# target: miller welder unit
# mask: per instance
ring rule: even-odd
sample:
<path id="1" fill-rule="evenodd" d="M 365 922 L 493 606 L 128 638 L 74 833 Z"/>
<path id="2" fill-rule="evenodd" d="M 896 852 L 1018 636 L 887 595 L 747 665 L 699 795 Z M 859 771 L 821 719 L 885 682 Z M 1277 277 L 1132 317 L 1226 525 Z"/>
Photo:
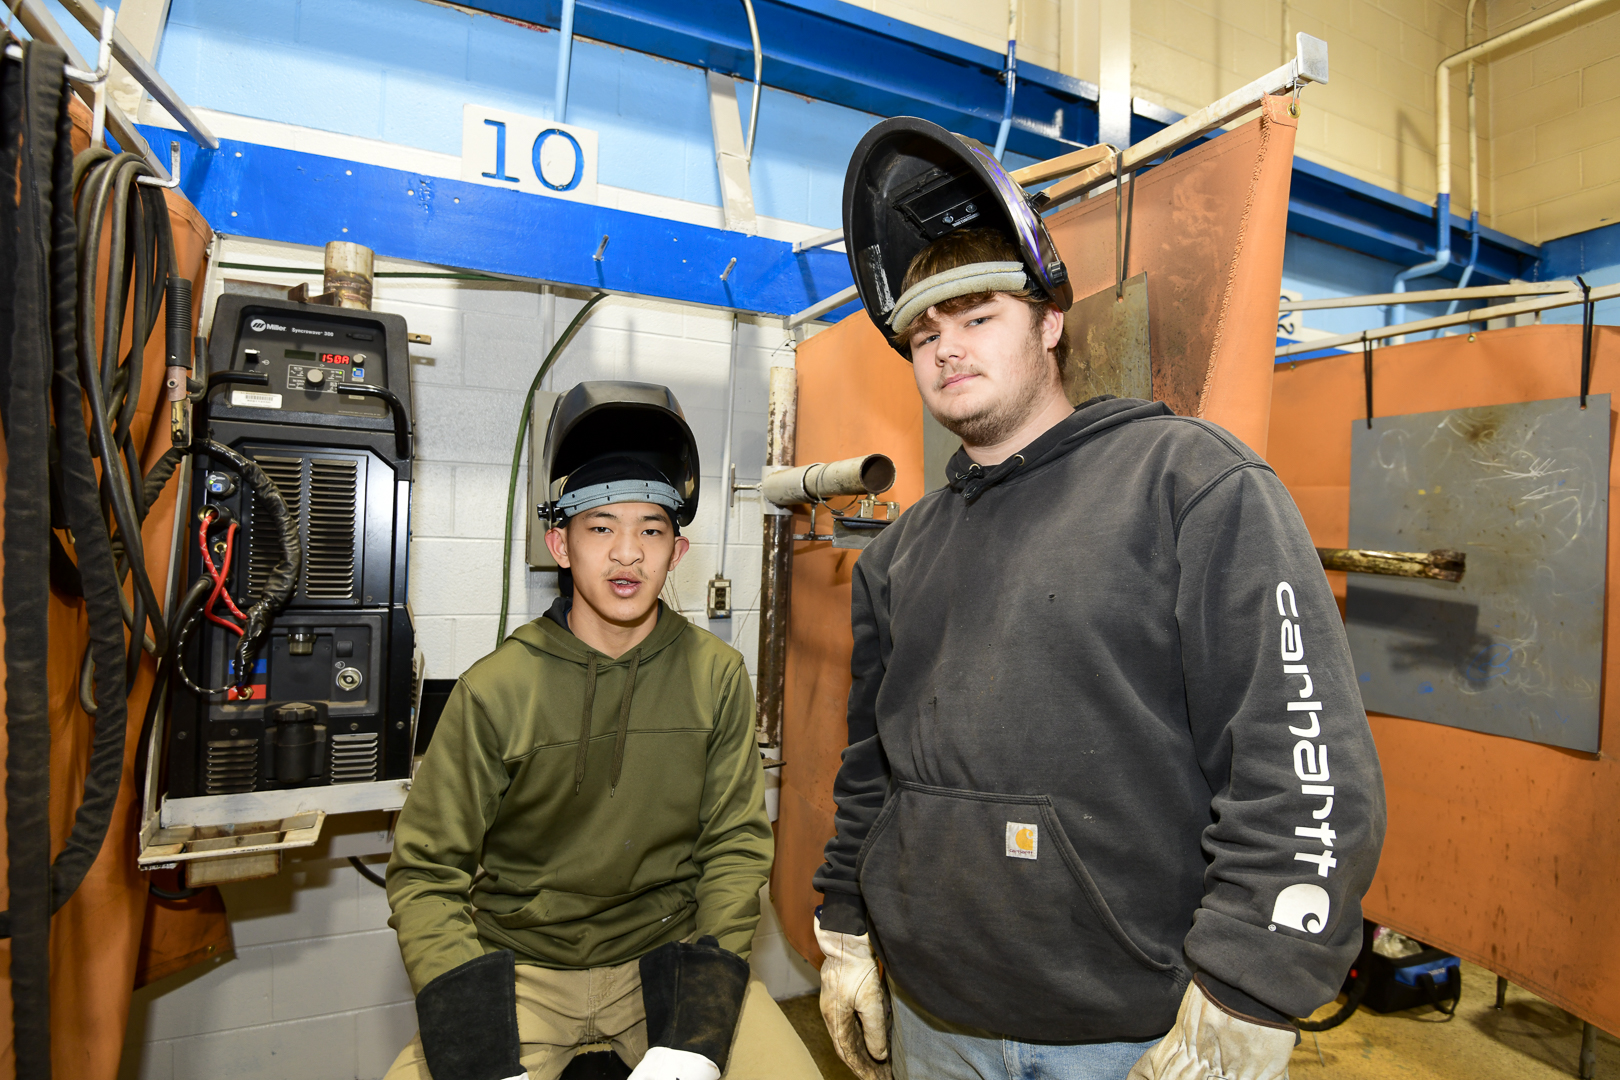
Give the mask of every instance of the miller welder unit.
<path id="1" fill-rule="evenodd" d="M 199 453 L 193 475 L 188 543 L 191 578 L 209 577 L 216 585 L 180 656 L 187 687 L 175 688 L 168 737 L 168 795 L 190 797 L 407 777 L 412 759 L 415 631 L 406 605 L 412 449 L 407 333 L 403 317 L 366 310 L 227 293 L 218 300 L 208 349 L 206 419 L 210 438 L 257 464 L 281 495 L 285 509 L 257 496 L 244 471 L 218 455 Z M 282 550 L 280 530 L 295 528 L 303 556 L 295 586 L 243 671 L 237 671 L 245 608 L 269 589 Z"/>

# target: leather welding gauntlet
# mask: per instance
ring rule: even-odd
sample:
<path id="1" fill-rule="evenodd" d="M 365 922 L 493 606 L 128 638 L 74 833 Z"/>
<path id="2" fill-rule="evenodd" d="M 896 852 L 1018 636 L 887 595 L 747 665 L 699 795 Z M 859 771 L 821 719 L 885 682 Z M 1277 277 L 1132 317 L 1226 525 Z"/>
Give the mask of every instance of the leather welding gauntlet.
<path id="1" fill-rule="evenodd" d="M 715 936 L 704 936 L 695 943 L 671 942 L 641 957 L 640 969 L 650 1051 L 632 1074 L 632 1080 L 718 1080 L 726 1068 L 748 986 L 749 965 L 739 956 L 720 947 Z"/>
<path id="2" fill-rule="evenodd" d="M 428 1068 L 434 1080 L 525 1080 L 527 1074 L 520 1062 L 520 1044 L 516 1012 L 514 953 L 504 949 L 472 960 L 435 978 L 416 995 L 420 1039 Z"/>
<path id="3" fill-rule="evenodd" d="M 1174 1027 L 1163 1039 L 1140 1058 L 1130 1071 L 1126 1080 L 1206 1080 L 1209 1076 L 1226 1080 L 1287 1080 L 1289 1059 L 1296 1042 L 1297 1030 L 1285 1024 L 1244 1016 L 1224 1008 L 1205 991 L 1197 975 L 1185 992 Z"/>
<path id="4" fill-rule="evenodd" d="M 822 928 L 819 917 L 816 921 L 816 939 L 825 957 L 821 970 L 820 1008 L 839 1057 L 862 1080 L 890 1080 L 887 1007 L 880 972 L 867 934 L 855 935 L 835 932 Z"/>

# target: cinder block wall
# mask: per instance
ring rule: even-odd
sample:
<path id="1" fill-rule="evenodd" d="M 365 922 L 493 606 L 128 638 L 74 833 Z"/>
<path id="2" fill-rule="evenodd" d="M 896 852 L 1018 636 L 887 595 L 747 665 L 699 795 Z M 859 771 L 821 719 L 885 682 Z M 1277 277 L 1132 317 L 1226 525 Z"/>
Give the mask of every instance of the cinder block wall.
<path id="1" fill-rule="evenodd" d="M 1489 224 L 1513 235 L 1538 243 L 1620 221 L 1620 10 L 1610 4 L 1575 17 L 1528 39 L 1511 53 L 1491 63 L 1491 91 L 1480 117 L 1490 132 Z M 1499 34 L 1564 5 L 1526 0 L 1489 0 L 1490 33 Z"/>

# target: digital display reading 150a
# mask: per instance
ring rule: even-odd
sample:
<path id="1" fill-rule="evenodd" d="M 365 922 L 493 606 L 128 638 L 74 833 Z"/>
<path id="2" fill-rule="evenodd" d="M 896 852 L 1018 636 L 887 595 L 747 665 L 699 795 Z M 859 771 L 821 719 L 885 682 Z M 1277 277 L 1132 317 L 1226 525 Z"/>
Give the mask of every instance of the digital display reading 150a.
<path id="1" fill-rule="evenodd" d="M 319 361 L 329 364 L 348 364 L 352 361 L 350 355 L 334 353 L 316 353 L 311 351 L 287 349 L 283 351 L 288 359 L 306 361 Z"/>

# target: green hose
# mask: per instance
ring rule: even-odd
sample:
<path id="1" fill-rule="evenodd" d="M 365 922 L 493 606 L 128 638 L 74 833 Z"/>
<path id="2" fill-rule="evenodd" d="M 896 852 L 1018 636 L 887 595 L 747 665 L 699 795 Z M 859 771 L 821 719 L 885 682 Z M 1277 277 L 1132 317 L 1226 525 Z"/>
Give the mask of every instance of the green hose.
<path id="1" fill-rule="evenodd" d="M 518 477 L 534 396 L 539 389 L 543 378 L 550 370 L 577 328 L 596 304 L 607 297 L 607 293 L 598 293 L 591 297 L 574 317 L 553 345 L 536 374 L 525 396 L 510 469 L 503 551 L 500 617 L 496 644 L 497 648 L 505 639 L 509 605 L 513 521 Z"/>

